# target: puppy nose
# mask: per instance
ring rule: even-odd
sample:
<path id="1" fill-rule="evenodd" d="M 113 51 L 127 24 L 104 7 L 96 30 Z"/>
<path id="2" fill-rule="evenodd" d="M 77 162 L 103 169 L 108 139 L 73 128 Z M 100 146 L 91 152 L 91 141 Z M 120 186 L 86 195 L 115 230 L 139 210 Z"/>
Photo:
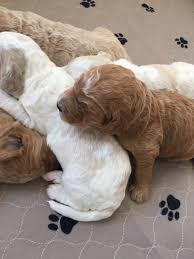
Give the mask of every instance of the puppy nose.
<path id="1" fill-rule="evenodd" d="M 57 101 L 57 107 L 60 112 L 62 112 L 62 106 L 59 101 L 58 103 Z"/>

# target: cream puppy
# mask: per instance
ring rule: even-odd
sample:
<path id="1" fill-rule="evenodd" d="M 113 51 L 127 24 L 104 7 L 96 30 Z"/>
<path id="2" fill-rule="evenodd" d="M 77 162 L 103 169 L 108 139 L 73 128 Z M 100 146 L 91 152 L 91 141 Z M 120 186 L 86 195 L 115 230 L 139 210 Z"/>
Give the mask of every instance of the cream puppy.
<path id="1" fill-rule="evenodd" d="M 187 63 L 181 62 L 177 62 L 167 65 L 161 65 L 157 64 L 149 65 L 138 66 L 131 63 L 125 59 L 120 59 L 117 61 L 113 62 L 113 64 L 122 66 L 133 71 L 138 79 L 144 82 L 149 88 L 153 90 L 166 89 L 173 91 L 177 91 L 178 93 L 190 98 L 194 98 L 194 65 Z"/>
<path id="2" fill-rule="evenodd" d="M 113 137 L 105 136 L 97 131 L 89 132 L 84 132 L 66 123 L 61 120 L 56 105 L 58 97 L 67 89 L 73 86 L 75 81 L 65 70 L 72 74 L 70 70 L 74 70 L 77 63 L 71 63 L 69 67 L 63 68 L 56 67 L 48 58 L 34 41 L 28 37 L 20 34 L 8 32 L 4 32 L 0 34 L 0 48 L 1 52 L 8 52 L 14 49 L 22 51 L 20 58 L 24 58 L 26 66 L 24 72 L 23 89 L 22 93 L 17 100 L 1 90 L 0 95 L 0 106 L 21 122 L 47 136 L 47 143 L 56 156 L 64 172 L 52 171 L 46 176 L 47 180 L 52 180 L 56 183 L 49 186 L 47 191 L 49 198 L 53 200 L 49 202 L 51 208 L 65 216 L 81 221 L 94 221 L 109 217 L 120 205 L 125 195 L 125 192 L 131 170 L 130 163 L 127 152 L 125 152 Z M 5 70 L 10 75 L 17 59 L 10 59 Z M 86 71 L 94 64 L 89 61 L 84 68 L 81 65 L 82 72 Z M 108 62 L 108 57 L 101 57 L 102 61 L 97 63 L 98 65 Z M 2 75 L 1 82 L 5 91 L 6 89 L 4 82 L 5 77 Z M 8 91 L 10 95 L 18 91 Z M 4 66 L 3 61 L 1 66 Z"/>

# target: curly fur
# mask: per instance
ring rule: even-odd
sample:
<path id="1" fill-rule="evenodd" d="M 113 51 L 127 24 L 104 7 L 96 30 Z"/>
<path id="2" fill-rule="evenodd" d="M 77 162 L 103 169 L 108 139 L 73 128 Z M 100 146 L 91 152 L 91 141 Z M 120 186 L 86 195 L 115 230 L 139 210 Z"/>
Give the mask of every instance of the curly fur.
<path id="1" fill-rule="evenodd" d="M 59 96 L 64 90 L 73 86 L 75 82 L 73 78 L 66 71 L 71 72 L 75 69 L 80 73 L 88 70 L 92 64 L 85 57 L 85 67 L 79 67 L 78 63 L 83 59 L 78 58 L 62 69 L 54 65 L 36 43 L 30 38 L 24 35 L 12 32 L 2 32 L 0 35 L 0 48 L 4 46 L 10 47 L 17 46 L 23 51 L 27 63 L 25 73 L 24 91 L 18 101 L 0 89 L 0 107 L 4 109 L 17 119 L 21 121 L 27 126 L 35 129 L 47 136 L 47 143 L 56 156 L 61 166 L 63 171 L 58 171 L 50 172 L 46 177 L 47 180 L 52 179 L 56 184 L 50 185 L 47 191 L 49 198 L 53 200 L 49 202 L 51 208 L 68 217 L 81 221 L 93 221 L 105 218 L 110 217 L 119 206 L 124 198 L 127 185 L 131 170 L 129 158 L 127 153 L 117 142 L 113 137 L 106 136 L 98 131 L 94 132 L 83 132 L 62 121 L 57 110 L 57 100 Z M 97 64 L 103 64 L 107 61 L 107 57 L 101 54 L 93 58 Z"/>
<path id="2" fill-rule="evenodd" d="M 7 31 L 11 31 L 21 33 L 31 37 L 41 48 L 49 57 L 55 64 L 59 66 L 63 66 L 76 57 L 87 55 L 96 55 L 99 51 L 103 51 L 109 53 L 113 60 L 124 58 L 128 59 L 128 56 L 125 50 L 120 43 L 116 38 L 112 32 L 107 29 L 100 27 L 97 28 L 92 31 L 89 31 L 75 27 L 71 25 L 58 22 L 54 22 L 38 15 L 30 12 L 14 11 L 7 9 L 3 7 L 0 7 L 0 32 Z"/>
<path id="3" fill-rule="evenodd" d="M 4 90 L 11 95 L 16 96 L 14 97 L 19 98 L 23 92 L 24 88 L 24 79 L 25 75 L 26 61 L 25 57 L 23 53 L 20 49 L 16 48 L 6 49 L 8 48 L 0 48 L 0 85 L 2 90 Z"/>
<path id="4" fill-rule="evenodd" d="M 131 193 L 131 198 L 137 202 L 142 202 L 148 199 L 148 197 L 155 159 L 158 157 L 180 160 L 187 160 L 194 157 L 194 101 L 175 92 L 164 90 L 151 90 L 141 81 L 136 78 L 134 73 L 130 70 L 117 65 L 103 65 L 92 69 L 83 75 L 73 88 L 68 90 L 61 99 L 62 115 L 64 120 L 85 129 L 95 128 L 106 134 L 115 136 L 122 146 L 133 154 L 136 160 L 136 167 L 134 187 Z M 87 79 L 90 83 L 86 86 Z"/>
<path id="5" fill-rule="evenodd" d="M 0 108 L 0 182 L 5 183 L 24 183 L 30 181 L 43 175 L 52 170 L 56 170 L 60 168 L 60 166 L 56 158 L 53 154 L 48 147 L 46 142 L 46 138 L 42 136 L 38 133 L 25 127 L 20 123 L 15 121 L 12 117 L 2 110 Z"/>

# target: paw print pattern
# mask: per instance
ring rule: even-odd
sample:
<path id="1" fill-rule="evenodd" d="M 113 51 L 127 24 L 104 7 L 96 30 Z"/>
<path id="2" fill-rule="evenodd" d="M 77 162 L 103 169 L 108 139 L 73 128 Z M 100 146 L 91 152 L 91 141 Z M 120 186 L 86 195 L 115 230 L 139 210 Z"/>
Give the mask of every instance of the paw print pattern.
<path id="1" fill-rule="evenodd" d="M 180 45 L 182 49 L 183 48 L 188 48 L 188 41 L 186 40 L 182 37 L 178 38 L 176 38 L 175 41 L 177 44 L 178 45 Z"/>
<path id="2" fill-rule="evenodd" d="M 144 7 L 146 11 L 149 12 L 155 12 L 154 8 L 150 6 L 146 5 L 148 4 L 143 3 L 142 5 L 143 9 Z"/>
<path id="3" fill-rule="evenodd" d="M 124 35 L 122 33 L 118 33 L 114 34 L 123 46 L 124 45 L 129 41 L 124 37 Z"/>
<path id="4" fill-rule="evenodd" d="M 162 208 L 161 213 L 161 215 L 168 215 L 168 220 L 170 221 L 174 220 L 172 219 L 178 220 L 180 216 L 178 211 L 177 211 L 180 207 L 181 204 L 179 200 L 177 199 L 172 195 L 168 195 L 166 201 L 162 200 L 159 204 L 159 207 Z"/>
<path id="5" fill-rule="evenodd" d="M 94 0 L 82 0 L 84 1 L 80 2 L 81 5 L 86 8 L 93 7 L 97 6 L 96 5 Z"/>
<path id="6" fill-rule="evenodd" d="M 53 231 L 57 231 L 59 227 L 60 224 L 60 227 L 61 231 L 65 234 L 70 234 L 73 228 L 78 222 L 78 221 L 68 218 L 64 216 L 59 215 L 59 216 L 54 214 L 50 214 L 52 215 L 49 215 L 49 219 L 52 223 L 51 222 L 48 226 L 49 229 Z"/>

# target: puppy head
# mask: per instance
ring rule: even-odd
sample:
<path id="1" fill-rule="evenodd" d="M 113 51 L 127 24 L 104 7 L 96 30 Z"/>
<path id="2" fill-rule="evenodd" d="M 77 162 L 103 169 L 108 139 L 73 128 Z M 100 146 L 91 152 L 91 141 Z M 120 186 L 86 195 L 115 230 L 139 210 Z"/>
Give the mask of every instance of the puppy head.
<path id="1" fill-rule="evenodd" d="M 87 111 L 87 106 L 83 103 L 85 102 L 81 101 L 83 96 L 81 91 L 76 91 L 78 90 L 74 87 L 73 89 L 69 89 L 65 91 L 65 92 L 59 99 L 57 103 L 57 107 L 60 113 L 61 118 L 65 121 L 71 124 L 75 125 L 79 125 L 82 121 L 84 117 L 85 112 Z M 79 99 L 76 97 L 79 96 Z"/>
<path id="2" fill-rule="evenodd" d="M 12 162 L 16 161 L 15 166 L 25 167 L 30 168 L 40 167 L 40 160 L 41 162 L 46 155 L 48 161 L 50 158 L 49 153 L 49 149 L 46 144 L 46 139 L 36 132 L 29 129 L 25 127 L 18 122 L 13 122 L 1 132 L 0 137 L 0 162 L 5 162 L 7 161 Z"/>
<path id="3" fill-rule="evenodd" d="M 81 128 L 97 128 L 109 134 L 114 135 L 117 131 L 127 119 L 126 116 L 126 109 L 129 115 L 129 109 L 133 109 L 131 104 L 134 102 L 133 98 L 136 91 L 134 90 L 138 82 L 133 72 L 117 65 L 107 64 L 94 68 L 82 75 L 80 79 L 75 84 L 73 88 L 65 92 L 58 102 L 58 106 L 62 119 Z"/>

